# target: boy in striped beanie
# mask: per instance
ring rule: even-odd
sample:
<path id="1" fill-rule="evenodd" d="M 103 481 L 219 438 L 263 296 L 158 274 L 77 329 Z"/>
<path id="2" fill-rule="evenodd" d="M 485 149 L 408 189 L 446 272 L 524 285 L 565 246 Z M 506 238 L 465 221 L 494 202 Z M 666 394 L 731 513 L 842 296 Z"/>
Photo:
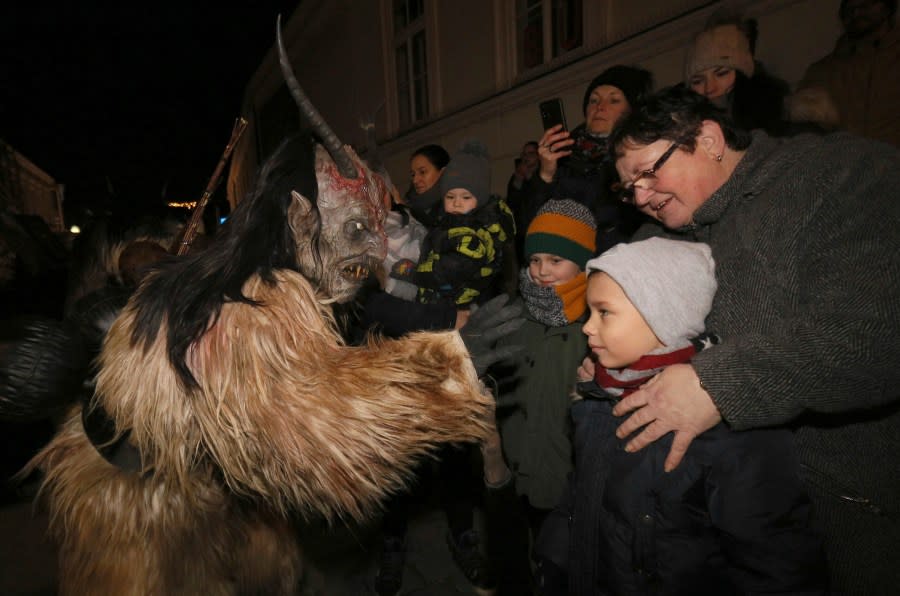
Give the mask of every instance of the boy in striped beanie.
<path id="1" fill-rule="evenodd" d="M 520 291 L 525 301 L 528 312 L 537 321 L 550 326 L 561 326 L 578 320 L 586 311 L 585 294 L 586 289 L 585 264 L 593 255 L 596 249 L 596 226 L 593 215 L 587 207 L 573 200 L 564 199 L 547 201 L 529 225 L 524 244 L 524 253 L 527 265 L 520 274 Z"/>
<path id="2" fill-rule="evenodd" d="M 498 345 L 519 345 L 524 347 L 511 364 L 509 370 L 495 369 L 494 373 L 504 380 L 498 387 L 497 422 L 509 468 L 515 471 L 514 479 L 505 490 L 519 495 L 510 502 L 525 503 L 528 511 L 520 525 L 504 530 L 506 558 L 513 559 L 513 553 L 525 551 L 526 570 L 529 534 L 535 535 L 543 520 L 559 500 L 572 464 L 569 434 L 568 410 L 577 367 L 587 353 L 587 341 L 580 328 L 586 317 L 585 293 L 586 289 L 585 264 L 595 253 L 596 230 L 593 215 L 587 207 L 572 199 L 547 201 L 529 225 L 523 245 L 527 262 L 520 272 L 519 299 L 525 306 L 526 321 L 518 330 L 501 340 Z M 509 593 L 526 593 L 513 586 L 507 586 Z M 513 510 L 513 506 L 497 506 L 495 510 Z M 514 570 L 505 574 L 512 577 Z"/>

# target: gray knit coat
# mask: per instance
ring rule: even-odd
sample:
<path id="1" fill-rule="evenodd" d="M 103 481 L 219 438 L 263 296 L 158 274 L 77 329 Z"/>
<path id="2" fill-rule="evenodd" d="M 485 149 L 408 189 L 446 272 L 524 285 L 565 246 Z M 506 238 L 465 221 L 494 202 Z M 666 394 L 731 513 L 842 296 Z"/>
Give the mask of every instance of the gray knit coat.
<path id="1" fill-rule="evenodd" d="M 844 134 L 775 140 L 756 132 L 752 142 L 728 181 L 694 213 L 694 224 L 666 235 L 706 242 L 712 247 L 719 287 L 706 327 L 722 335 L 722 344 L 698 354 L 692 363 L 727 424 L 738 430 L 785 424 L 794 429 L 804 480 L 814 504 L 817 522 L 825 535 L 833 593 L 884 595 L 900 588 L 900 434 L 900 153 L 891 147 Z M 637 237 L 664 233 L 652 224 L 641 229 Z"/>

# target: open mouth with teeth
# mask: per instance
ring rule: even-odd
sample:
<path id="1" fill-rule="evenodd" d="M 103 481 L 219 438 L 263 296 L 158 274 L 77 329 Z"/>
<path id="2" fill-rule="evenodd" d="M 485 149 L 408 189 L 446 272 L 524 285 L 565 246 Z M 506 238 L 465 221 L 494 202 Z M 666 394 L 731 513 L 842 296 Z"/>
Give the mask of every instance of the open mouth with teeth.
<path id="1" fill-rule="evenodd" d="M 363 264 L 356 263 L 346 266 L 342 269 L 342 276 L 347 279 L 354 281 L 361 281 L 366 279 L 370 273 L 370 268 Z"/>
<path id="2" fill-rule="evenodd" d="M 654 206 L 650 207 L 655 211 L 659 211 L 665 207 L 671 200 L 671 197 L 661 201 Z"/>

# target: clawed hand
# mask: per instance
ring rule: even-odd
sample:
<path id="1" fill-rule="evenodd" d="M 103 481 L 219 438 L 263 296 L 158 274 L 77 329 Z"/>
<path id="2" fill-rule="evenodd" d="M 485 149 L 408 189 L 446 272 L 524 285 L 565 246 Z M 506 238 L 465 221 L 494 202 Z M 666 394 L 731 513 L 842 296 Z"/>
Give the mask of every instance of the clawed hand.
<path id="1" fill-rule="evenodd" d="M 521 350 L 523 346 L 506 346 L 499 348 L 493 347 L 497 340 L 512 333 L 524 324 L 525 319 L 521 317 L 522 309 L 520 305 L 507 305 L 509 297 L 504 293 L 477 307 L 473 305 L 467 322 L 459 331 L 479 376 L 485 373 L 491 364 L 508 358 Z"/>

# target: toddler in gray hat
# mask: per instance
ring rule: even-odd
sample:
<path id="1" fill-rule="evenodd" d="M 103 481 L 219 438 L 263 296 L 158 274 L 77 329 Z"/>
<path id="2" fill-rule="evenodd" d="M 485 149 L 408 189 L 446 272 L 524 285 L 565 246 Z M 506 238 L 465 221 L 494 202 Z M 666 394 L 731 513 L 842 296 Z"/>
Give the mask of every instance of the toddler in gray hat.
<path id="1" fill-rule="evenodd" d="M 701 243 L 654 238 L 616 246 L 587 262 L 589 318 L 583 328 L 596 363 L 594 380 L 579 385 L 580 398 L 571 407 L 575 464 L 564 499 L 545 522 L 534 548 L 538 566 L 538 581 L 546 594 L 623 594 L 655 592 L 670 594 L 823 593 L 826 575 L 822 542 L 810 526 L 810 503 L 800 483 L 798 461 L 790 432 L 784 428 L 733 432 L 724 422 L 699 435 L 691 444 L 680 465 L 668 473 L 663 466 L 672 444 L 672 432 L 635 453 L 624 450 L 629 437 L 618 438 L 615 431 L 624 420 L 612 414 L 613 405 L 668 366 L 688 362 L 699 349 L 714 348 L 719 339 L 703 333 L 717 286 L 710 248 Z"/>
<path id="2" fill-rule="evenodd" d="M 491 193 L 491 164 L 486 146 L 476 139 L 465 140 L 446 167 L 438 183 L 443 199 L 442 208 L 437 208 L 435 225 L 430 228 L 423 241 L 419 260 L 411 281 L 419 286 L 418 301 L 425 304 L 454 303 L 458 310 L 467 310 L 474 304 L 481 304 L 501 291 L 508 280 L 503 279 L 504 263 L 510 258 L 515 228 L 513 213 L 503 199 Z"/>

